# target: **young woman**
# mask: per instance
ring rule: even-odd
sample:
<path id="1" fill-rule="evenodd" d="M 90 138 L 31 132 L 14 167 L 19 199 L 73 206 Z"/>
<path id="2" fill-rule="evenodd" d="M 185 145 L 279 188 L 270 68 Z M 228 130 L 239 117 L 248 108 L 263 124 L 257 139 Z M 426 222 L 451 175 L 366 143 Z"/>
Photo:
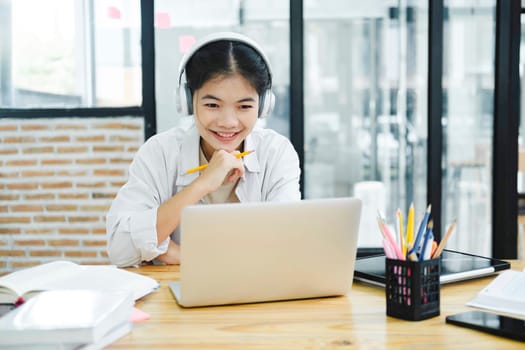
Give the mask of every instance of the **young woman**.
<path id="1" fill-rule="evenodd" d="M 270 112 L 273 102 L 271 90 L 271 70 L 265 55 L 251 39 L 237 33 L 218 33 L 205 38 L 193 46 L 182 59 L 179 71 L 178 101 L 180 111 L 194 116 L 194 124 L 190 129 L 174 128 L 151 137 L 138 151 L 129 169 L 129 180 L 119 191 L 107 215 L 107 249 L 111 262 L 119 266 L 128 266 L 154 260 L 169 264 L 180 264 L 180 234 L 178 229 L 182 210 L 185 206 L 203 203 L 211 203 L 300 200 L 299 180 L 300 172 L 298 156 L 288 139 L 269 129 L 264 129 L 256 125 L 259 118 Z M 208 165 L 200 171 L 188 171 L 201 165 Z M 240 152 L 254 151 L 244 156 Z"/>

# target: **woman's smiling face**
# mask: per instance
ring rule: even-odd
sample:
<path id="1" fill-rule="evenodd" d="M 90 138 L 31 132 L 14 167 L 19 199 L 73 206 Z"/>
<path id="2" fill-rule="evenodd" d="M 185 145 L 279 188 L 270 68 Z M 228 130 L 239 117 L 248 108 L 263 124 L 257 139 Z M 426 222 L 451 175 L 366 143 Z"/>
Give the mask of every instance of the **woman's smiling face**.
<path id="1" fill-rule="evenodd" d="M 231 152 L 240 149 L 244 140 L 253 128 L 258 119 L 259 96 L 256 90 L 249 81 L 239 74 L 223 75 L 209 80 L 199 89 L 195 91 L 193 99 L 196 123 L 202 140 L 201 147 L 208 160 L 216 150 L 221 149 Z"/>

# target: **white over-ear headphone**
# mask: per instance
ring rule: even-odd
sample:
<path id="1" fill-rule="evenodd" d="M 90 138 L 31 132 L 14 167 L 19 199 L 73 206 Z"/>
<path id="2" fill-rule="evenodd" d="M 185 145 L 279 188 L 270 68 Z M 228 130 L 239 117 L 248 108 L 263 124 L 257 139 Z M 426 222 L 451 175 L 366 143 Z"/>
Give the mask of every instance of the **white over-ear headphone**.
<path id="1" fill-rule="evenodd" d="M 219 32 L 204 37 L 192 46 L 185 54 L 180 62 L 178 76 L 178 83 L 175 94 L 177 111 L 185 115 L 189 115 L 193 114 L 193 106 L 192 95 L 187 83 L 185 69 L 187 63 L 195 53 L 202 47 L 212 42 L 226 40 L 241 42 L 253 48 L 263 59 L 267 68 L 271 79 L 272 77 L 271 67 L 267 58 L 263 51 L 255 41 L 241 34 L 233 32 Z M 259 97 L 259 109 L 258 114 L 260 119 L 271 113 L 275 103 L 275 97 L 270 87 Z"/>

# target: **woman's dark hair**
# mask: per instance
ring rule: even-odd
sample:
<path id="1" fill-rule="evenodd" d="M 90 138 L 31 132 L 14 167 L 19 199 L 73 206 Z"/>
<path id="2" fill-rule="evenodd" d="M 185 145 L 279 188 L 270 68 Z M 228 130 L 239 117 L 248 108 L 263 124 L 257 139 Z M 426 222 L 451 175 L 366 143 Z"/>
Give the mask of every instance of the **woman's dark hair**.
<path id="1" fill-rule="evenodd" d="M 187 63 L 185 69 L 187 84 L 192 94 L 201 87 L 206 82 L 211 79 L 221 76 L 229 76 L 238 73 L 250 82 L 261 97 L 266 90 L 271 89 L 271 75 L 264 59 L 254 48 L 242 42 L 227 40 L 220 40 L 208 44 L 199 49 L 195 52 Z"/>

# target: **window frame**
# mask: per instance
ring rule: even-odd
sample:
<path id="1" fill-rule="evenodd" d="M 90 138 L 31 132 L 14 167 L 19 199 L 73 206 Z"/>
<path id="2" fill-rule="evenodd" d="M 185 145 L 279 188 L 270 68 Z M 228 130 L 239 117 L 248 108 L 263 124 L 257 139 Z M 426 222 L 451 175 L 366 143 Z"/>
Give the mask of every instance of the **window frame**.
<path id="1" fill-rule="evenodd" d="M 515 1 L 497 0 L 496 28 L 494 128 L 492 213 L 493 217 L 492 228 L 493 258 L 517 258 L 517 149 L 518 145 L 517 128 L 519 121 L 519 98 L 512 98 L 519 95 L 519 71 L 520 15 L 525 12 L 520 2 Z M 138 106 L 130 106 L 99 108 L 46 108 L 32 109 L 0 108 L 0 118 L 52 118 L 75 117 L 98 117 L 103 118 L 121 116 L 144 117 L 144 134 L 145 140 L 156 133 L 155 61 L 154 18 L 154 1 L 140 0 L 141 12 L 142 104 Z M 442 145 L 442 127 L 441 123 L 443 99 L 441 80 L 443 45 L 443 16 L 447 15 L 442 0 L 428 0 L 429 16 L 429 43 L 428 116 L 429 120 L 427 176 L 428 190 L 427 195 L 428 201 L 433 204 L 433 214 L 435 225 L 441 222 L 441 213 L 442 173 L 441 169 Z M 304 161 L 304 116 L 303 95 L 304 83 L 303 78 L 304 62 L 303 23 L 303 0 L 290 0 L 290 90 L 290 135 L 291 141 L 298 153 L 302 168 Z M 301 192 L 304 193 L 303 174 L 301 180 Z M 515 161 L 508 162 L 509 157 Z"/>
<path id="2" fill-rule="evenodd" d="M 106 118 L 123 116 L 142 117 L 145 119 L 144 135 L 146 139 L 156 133 L 155 102 L 155 69 L 154 64 L 155 60 L 154 45 L 154 8 L 153 1 L 140 0 L 141 18 L 141 57 L 142 61 L 141 65 L 142 71 L 142 104 L 138 106 L 106 107 L 57 108 L 0 108 L 0 118 L 28 119 L 37 118 L 89 117 Z"/>

